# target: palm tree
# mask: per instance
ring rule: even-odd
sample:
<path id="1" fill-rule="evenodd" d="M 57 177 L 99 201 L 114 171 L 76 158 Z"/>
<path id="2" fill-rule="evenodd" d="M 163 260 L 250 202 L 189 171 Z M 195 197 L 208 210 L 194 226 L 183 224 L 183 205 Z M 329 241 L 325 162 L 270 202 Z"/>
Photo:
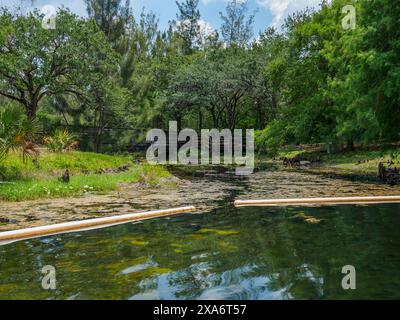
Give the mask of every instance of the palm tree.
<path id="1" fill-rule="evenodd" d="M 39 152 L 35 143 L 34 142 L 35 136 L 37 132 L 37 122 L 33 120 L 29 120 L 22 109 L 14 105 L 8 104 L 0 112 L 0 162 L 4 161 L 10 151 L 14 151 L 21 152 L 22 159 L 25 162 L 27 158 L 38 156 Z"/>

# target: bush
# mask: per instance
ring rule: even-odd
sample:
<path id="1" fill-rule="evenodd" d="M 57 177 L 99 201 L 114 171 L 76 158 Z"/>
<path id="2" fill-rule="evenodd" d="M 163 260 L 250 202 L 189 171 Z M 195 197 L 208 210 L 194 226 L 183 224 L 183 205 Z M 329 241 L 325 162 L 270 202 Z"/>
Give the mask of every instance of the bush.
<path id="1" fill-rule="evenodd" d="M 49 136 L 44 138 L 44 142 L 48 149 L 53 152 L 59 152 L 68 151 L 74 149 L 78 147 L 78 143 L 75 136 L 67 131 L 67 130 L 58 129 L 54 132 L 53 136 Z"/>
<path id="2" fill-rule="evenodd" d="M 27 157 L 36 157 L 40 154 L 34 141 L 38 130 L 36 121 L 28 119 L 21 107 L 10 104 L 7 104 L 4 109 L 0 111 L 0 162 L 2 162 L 8 155 L 10 151 L 15 151 L 20 152 L 24 163 Z"/>
<path id="3" fill-rule="evenodd" d="M 286 131 L 283 123 L 277 120 L 273 120 L 264 130 L 258 131 L 255 134 L 255 140 L 256 148 L 257 152 L 263 154 L 267 154 L 270 156 L 274 156 L 278 153 L 279 149 L 285 142 Z"/>

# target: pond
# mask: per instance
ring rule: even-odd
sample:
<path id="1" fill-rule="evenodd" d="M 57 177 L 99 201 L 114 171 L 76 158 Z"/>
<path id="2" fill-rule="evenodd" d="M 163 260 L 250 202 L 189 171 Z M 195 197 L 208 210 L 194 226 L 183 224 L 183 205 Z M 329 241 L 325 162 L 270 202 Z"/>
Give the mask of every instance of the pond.
<path id="1" fill-rule="evenodd" d="M 14 243 L 0 247 L 0 299 L 343 299 L 400 299 L 400 204 L 371 206 L 348 206 L 265 208 L 242 208 L 222 207 L 205 214 L 189 214 L 135 224 L 127 224 L 98 230 L 54 236 Z M 57 289 L 52 291 L 43 290 L 41 285 L 42 269 L 46 264 L 56 267 Z M 353 265 L 357 273 L 357 289 L 347 291 L 342 288 L 342 268 L 346 265 Z"/>

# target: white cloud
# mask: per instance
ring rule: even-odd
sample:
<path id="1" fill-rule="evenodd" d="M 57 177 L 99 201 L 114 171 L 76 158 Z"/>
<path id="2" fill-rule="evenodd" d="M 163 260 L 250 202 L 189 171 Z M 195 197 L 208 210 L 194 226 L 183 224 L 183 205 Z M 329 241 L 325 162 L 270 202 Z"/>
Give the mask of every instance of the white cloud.
<path id="1" fill-rule="evenodd" d="M 215 32 L 215 31 L 211 24 L 204 20 L 199 20 L 198 23 L 200 27 L 200 31 L 202 35 L 203 34 L 207 36 L 209 36 Z"/>
<path id="2" fill-rule="evenodd" d="M 201 44 L 205 45 L 209 37 L 215 34 L 215 30 L 210 23 L 204 20 L 201 19 L 197 21 L 200 29 L 199 36 L 199 40 Z M 188 25 L 190 24 L 189 20 L 186 20 L 182 21 L 178 21 L 176 25 L 176 28 L 180 28 L 181 26 L 184 28 Z"/>
<path id="3" fill-rule="evenodd" d="M 311 7 L 317 8 L 321 1 L 322 0 L 256 0 L 257 4 L 262 7 L 266 10 L 272 13 L 273 17 L 272 25 L 279 29 L 288 15 L 307 7 L 313 8 Z M 206 7 L 209 3 L 219 1 L 224 2 L 228 2 L 232 0 L 201 0 Z M 246 1 L 244 0 L 238 0 L 241 1 Z"/>
<path id="4" fill-rule="evenodd" d="M 258 4 L 268 10 L 273 14 L 273 20 L 272 25 L 275 27 L 280 28 L 284 21 L 284 20 L 288 15 L 293 13 L 306 7 L 316 7 L 320 4 L 321 0 L 257 0 Z"/>
<path id="5" fill-rule="evenodd" d="M 233 0 L 201 0 L 201 2 L 202 2 L 204 6 L 206 6 L 210 3 L 213 2 L 217 2 L 219 1 L 222 2 L 220 1 L 229 2 Z M 238 0 L 239 4 L 240 2 L 244 2 L 247 0 Z"/>

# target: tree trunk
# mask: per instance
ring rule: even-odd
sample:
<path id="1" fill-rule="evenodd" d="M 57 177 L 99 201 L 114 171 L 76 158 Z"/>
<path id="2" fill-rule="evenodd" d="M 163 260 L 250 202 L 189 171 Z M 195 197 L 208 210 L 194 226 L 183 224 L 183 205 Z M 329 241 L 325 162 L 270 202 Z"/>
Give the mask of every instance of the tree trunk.
<path id="1" fill-rule="evenodd" d="M 199 125 L 198 132 L 201 132 L 203 125 L 203 115 L 201 111 L 200 110 L 198 115 L 199 117 Z"/>
<path id="2" fill-rule="evenodd" d="M 218 118 L 216 114 L 215 107 L 213 106 L 210 108 L 209 109 L 213 122 L 213 127 L 216 129 L 220 128 L 219 127 L 219 123 Z"/>
<path id="3" fill-rule="evenodd" d="M 345 151 L 354 151 L 355 147 L 354 145 L 354 141 L 352 139 L 348 139 L 347 142 L 346 148 L 347 150 Z"/>
<path id="4" fill-rule="evenodd" d="M 101 151 L 101 137 L 103 133 L 104 127 L 105 117 L 104 112 L 105 111 L 101 110 L 99 112 L 99 121 L 97 130 L 96 135 L 95 151 L 96 153 L 100 153 Z"/>
<path id="5" fill-rule="evenodd" d="M 179 114 L 176 118 L 177 124 L 177 129 L 179 133 L 182 129 L 182 116 L 180 115 Z"/>
<path id="6" fill-rule="evenodd" d="M 33 101 L 25 105 L 26 112 L 28 119 L 32 121 L 33 120 L 36 118 L 37 109 L 38 105 L 37 102 Z"/>

